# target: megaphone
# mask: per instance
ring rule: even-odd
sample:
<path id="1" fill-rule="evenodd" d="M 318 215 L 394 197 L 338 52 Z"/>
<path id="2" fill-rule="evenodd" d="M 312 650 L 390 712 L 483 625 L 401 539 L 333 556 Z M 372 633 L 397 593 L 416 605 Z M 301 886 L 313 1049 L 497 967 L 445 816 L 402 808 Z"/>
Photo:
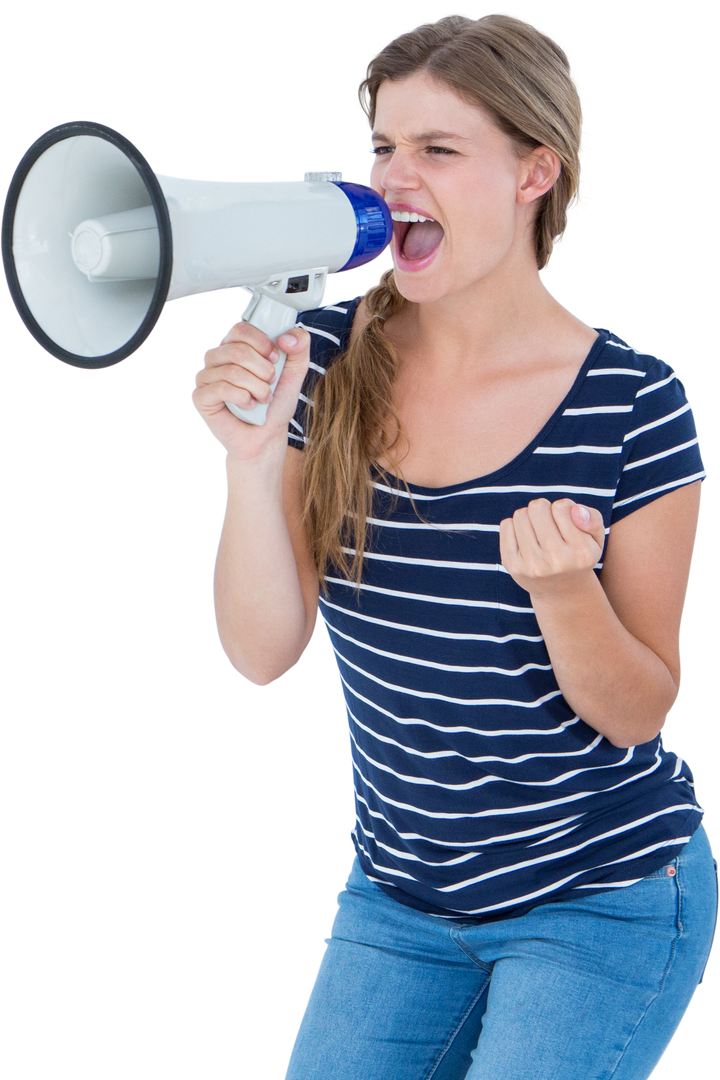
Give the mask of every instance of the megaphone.
<path id="1" fill-rule="evenodd" d="M 242 286 L 253 293 L 243 318 L 275 339 L 294 325 L 298 311 L 320 306 L 328 273 L 351 269 L 377 257 L 389 243 L 393 227 L 389 209 L 380 196 L 366 186 L 343 182 L 340 173 L 306 173 L 303 182 L 236 183 L 195 181 L 155 175 L 146 160 L 130 142 L 111 128 L 88 121 L 58 125 L 39 138 L 23 157 L 12 179 L 5 206 L 2 228 L 2 254 L 11 295 L 26 326 L 40 344 L 54 356 L 76 366 L 101 369 L 131 355 L 151 333 L 166 300 L 217 289 Z M 267 404 L 247 411 L 229 403 L 228 407 L 239 418 L 254 424 L 264 424 Z M 287 356 L 280 352 L 273 391 Z"/>

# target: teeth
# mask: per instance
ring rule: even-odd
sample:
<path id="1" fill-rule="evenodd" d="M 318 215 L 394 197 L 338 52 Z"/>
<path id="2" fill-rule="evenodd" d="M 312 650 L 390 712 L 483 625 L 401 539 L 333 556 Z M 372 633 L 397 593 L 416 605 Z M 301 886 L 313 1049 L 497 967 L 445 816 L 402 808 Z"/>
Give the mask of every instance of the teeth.
<path id="1" fill-rule="evenodd" d="M 394 221 L 409 222 L 417 222 L 434 221 L 435 219 L 422 216 L 416 213 L 401 211 L 392 211 L 391 216 Z"/>

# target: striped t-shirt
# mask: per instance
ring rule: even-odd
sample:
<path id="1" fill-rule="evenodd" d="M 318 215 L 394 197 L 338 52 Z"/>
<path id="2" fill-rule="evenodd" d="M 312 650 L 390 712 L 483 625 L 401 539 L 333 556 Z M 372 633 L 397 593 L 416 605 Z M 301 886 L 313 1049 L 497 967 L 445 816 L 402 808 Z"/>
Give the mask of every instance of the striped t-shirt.
<path id="1" fill-rule="evenodd" d="M 562 696 L 528 595 L 500 565 L 499 522 L 536 497 L 573 498 L 602 512 L 606 528 L 666 492 L 704 477 L 692 415 L 681 384 L 667 364 L 634 350 L 608 331 L 601 330 L 567 396 L 534 440 L 505 467 L 475 480 L 440 488 L 408 485 L 424 521 L 414 511 L 404 487 L 377 482 L 361 588 L 331 573 L 320 605 L 337 659 L 347 705 L 356 796 L 355 848 L 364 873 L 399 901 L 438 916 L 484 921 L 520 915 L 537 905 L 630 885 L 670 861 L 698 828 L 703 812 L 695 800 L 691 770 L 657 738 L 638 746 L 619 749 L 576 715 Z M 312 335 L 312 362 L 289 434 L 289 445 L 302 448 L 315 383 L 346 348 L 358 300 L 300 314 L 299 321 Z"/>

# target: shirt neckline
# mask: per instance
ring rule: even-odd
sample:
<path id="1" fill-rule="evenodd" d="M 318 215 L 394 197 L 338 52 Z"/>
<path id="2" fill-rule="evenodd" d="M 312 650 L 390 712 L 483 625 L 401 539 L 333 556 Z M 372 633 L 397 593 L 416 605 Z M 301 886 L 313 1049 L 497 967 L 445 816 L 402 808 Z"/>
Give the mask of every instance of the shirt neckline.
<path id="1" fill-rule="evenodd" d="M 598 334 L 568 392 L 533 440 L 512 459 L 500 468 L 457 484 L 449 484 L 445 487 L 426 487 L 420 484 L 407 484 L 411 491 L 425 492 L 430 491 L 437 495 L 443 494 L 447 491 L 460 491 L 464 488 L 495 481 L 506 473 L 514 471 L 546 438 L 567 408 L 575 395 L 580 390 L 589 370 L 596 362 L 599 352 L 605 347 L 610 335 L 607 330 L 595 323 L 589 323 Z M 342 351 L 347 350 L 350 342 L 350 335 L 358 304 L 363 298 L 362 293 L 348 305 L 348 322 L 343 331 L 342 340 Z M 385 474 L 399 486 L 405 484 L 393 473 L 385 469 Z M 372 461 L 371 467 L 377 478 L 381 478 L 378 462 Z"/>

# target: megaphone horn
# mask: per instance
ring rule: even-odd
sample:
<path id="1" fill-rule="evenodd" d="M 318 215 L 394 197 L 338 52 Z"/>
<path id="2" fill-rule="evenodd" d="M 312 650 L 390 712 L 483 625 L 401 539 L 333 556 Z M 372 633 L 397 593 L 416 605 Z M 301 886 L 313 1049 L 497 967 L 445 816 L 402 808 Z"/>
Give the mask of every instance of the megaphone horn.
<path id="1" fill-rule="evenodd" d="M 21 160 L 9 188 L 2 224 L 2 252 L 8 284 L 18 312 L 37 341 L 54 356 L 77 367 L 100 368 L 115 364 L 135 351 L 152 331 L 166 300 L 216 289 L 243 286 L 253 293 L 243 317 L 274 339 L 294 325 L 298 311 L 321 305 L 327 273 L 343 271 L 370 261 L 383 251 L 392 236 L 392 217 L 382 198 L 369 187 L 343 182 L 339 173 L 307 173 L 303 182 L 237 183 L 194 181 L 155 175 L 146 160 L 130 142 L 111 128 L 88 121 L 56 126 L 38 139 Z M 229 404 L 236 416 L 255 424 L 264 424 L 267 405 L 246 411 Z M 286 356 L 280 353 L 273 390 Z"/>

